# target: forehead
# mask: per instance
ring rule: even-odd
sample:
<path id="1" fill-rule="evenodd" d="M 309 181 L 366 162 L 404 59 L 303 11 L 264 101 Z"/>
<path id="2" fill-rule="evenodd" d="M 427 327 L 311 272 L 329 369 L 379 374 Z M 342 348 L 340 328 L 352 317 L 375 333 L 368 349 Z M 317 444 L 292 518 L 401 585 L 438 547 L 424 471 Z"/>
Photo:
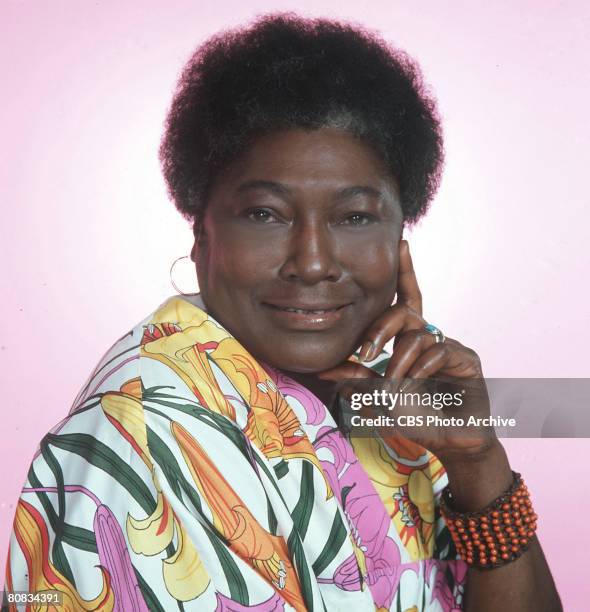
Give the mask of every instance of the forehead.
<path id="1" fill-rule="evenodd" d="M 347 185 L 366 185 L 382 190 L 387 187 L 397 194 L 397 185 L 395 180 L 389 173 L 383 160 L 371 146 L 358 138 L 346 132 L 327 128 L 314 130 L 292 129 L 273 132 L 257 137 L 246 150 L 223 174 L 222 183 L 228 186 L 251 180 L 270 180 L 285 184 L 293 188 L 332 188 L 339 189 Z"/>

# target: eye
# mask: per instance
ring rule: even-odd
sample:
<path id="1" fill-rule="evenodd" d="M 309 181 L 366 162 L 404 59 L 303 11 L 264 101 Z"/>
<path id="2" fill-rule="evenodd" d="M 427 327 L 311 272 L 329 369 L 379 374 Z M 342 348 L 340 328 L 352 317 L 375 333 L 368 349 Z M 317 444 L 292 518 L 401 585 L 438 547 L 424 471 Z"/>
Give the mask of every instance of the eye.
<path id="1" fill-rule="evenodd" d="M 278 220 L 276 216 L 272 212 L 267 209 L 263 208 L 253 208 L 246 211 L 246 217 L 251 220 L 257 223 L 264 224 L 276 223 Z"/>
<path id="2" fill-rule="evenodd" d="M 372 215 L 364 213 L 353 213 L 344 219 L 342 222 L 345 225 L 359 226 L 366 225 L 373 223 L 377 219 Z"/>

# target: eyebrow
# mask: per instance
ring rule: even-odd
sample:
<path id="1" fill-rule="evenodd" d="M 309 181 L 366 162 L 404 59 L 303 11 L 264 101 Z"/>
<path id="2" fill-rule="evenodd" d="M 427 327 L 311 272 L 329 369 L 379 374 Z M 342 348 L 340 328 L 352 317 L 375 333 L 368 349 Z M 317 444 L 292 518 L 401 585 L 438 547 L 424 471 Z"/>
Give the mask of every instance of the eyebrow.
<path id="1" fill-rule="evenodd" d="M 237 192 L 242 193 L 250 190 L 263 189 L 269 191 L 279 196 L 286 196 L 292 193 L 291 189 L 284 184 L 266 180 L 251 180 L 239 185 Z M 384 194 L 379 190 L 373 187 L 365 185 L 354 185 L 339 190 L 336 195 L 337 199 L 342 200 L 354 197 L 358 195 L 364 195 L 378 199 L 382 199 Z"/>
<path id="2" fill-rule="evenodd" d="M 241 193 L 251 190 L 263 189 L 271 192 L 279 196 L 283 196 L 291 194 L 291 190 L 286 185 L 272 181 L 264 180 L 252 180 L 240 184 L 237 190 L 240 194 Z"/>

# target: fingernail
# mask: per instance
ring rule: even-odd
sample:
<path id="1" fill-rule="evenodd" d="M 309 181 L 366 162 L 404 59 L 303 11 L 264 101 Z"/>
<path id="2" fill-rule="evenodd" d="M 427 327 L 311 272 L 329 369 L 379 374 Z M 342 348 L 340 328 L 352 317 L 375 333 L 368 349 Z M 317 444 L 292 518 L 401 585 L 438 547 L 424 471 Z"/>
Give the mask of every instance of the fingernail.
<path id="1" fill-rule="evenodd" d="M 359 361 L 362 362 L 370 361 L 373 357 L 372 357 L 376 347 L 374 343 L 370 341 L 365 341 L 363 344 L 359 353 Z"/>

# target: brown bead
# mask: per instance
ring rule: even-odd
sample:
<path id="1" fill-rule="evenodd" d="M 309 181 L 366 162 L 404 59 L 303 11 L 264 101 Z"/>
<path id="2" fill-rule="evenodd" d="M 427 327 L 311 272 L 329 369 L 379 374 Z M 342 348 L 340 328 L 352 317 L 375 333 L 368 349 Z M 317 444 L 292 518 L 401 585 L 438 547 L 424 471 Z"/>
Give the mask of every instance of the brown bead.
<path id="1" fill-rule="evenodd" d="M 493 526 L 494 525 L 498 525 L 500 522 L 498 518 L 494 518 L 492 521 Z"/>
<path id="2" fill-rule="evenodd" d="M 517 553 L 520 549 L 519 550 L 519 546 L 512 546 L 511 549 L 513 553 Z"/>
<path id="3" fill-rule="evenodd" d="M 493 565 L 494 564 L 497 562 L 497 556 L 493 555 L 491 556 L 490 557 L 490 561 Z"/>
<path id="4" fill-rule="evenodd" d="M 471 519 L 468 521 L 468 525 L 471 527 L 475 527 L 477 524 L 475 520 Z"/>
<path id="5" fill-rule="evenodd" d="M 485 536 L 485 541 L 489 543 L 489 542 L 493 542 L 494 540 L 495 539 L 491 536 L 487 536 L 486 538 Z"/>
<path id="6" fill-rule="evenodd" d="M 457 530 L 458 533 L 464 533 L 465 531 L 466 530 L 462 527 L 459 527 Z"/>
<path id="7" fill-rule="evenodd" d="M 497 518 L 498 517 L 500 513 L 497 511 L 493 511 L 491 514 L 493 518 Z"/>
<path id="8" fill-rule="evenodd" d="M 488 548 L 491 550 L 495 550 L 496 548 L 496 544 L 493 542 L 489 542 L 488 544 Z"/>
<path id="9" fill-rule="evenodd" d="M 478 547 L 480 551 L 485 551 L 486 549 L 486 545 L 484 544 L 480 544 Z"/>
<path id="10" fill-rule="evenodd" d="M 516 495 L 513 495 L 510 497 L 510 501 L 514 503 L 517 502 L 517 497 Z"/>
<path id="11" fill-rule="evenodd" d="M 505 503 L 502 505 L 502 509 L 506 511 L 508 511 L 510 508 L 510 504 L 506 503 Z"/>
<path id="12" fill-rule="evenodd" d="M 463 541 L 467 541 L 469 538 L 467 534 L 463 534 L 462 536 L 461 534 L 461 538 Z"/>
<path id="13" fill-rule="evenodd" d="M 459 527 L 463 526 L 463 522 L 461 520 L 457 519 L 455 522 L 455 524 L 458 528 Z"/>
<path id="14" fill-rule="evenodd" d="M 482 523 L 486 523 L 488 522 L 488 518 L 487 516 L 484 516 L 480 517 L 480 522 Z"/>

